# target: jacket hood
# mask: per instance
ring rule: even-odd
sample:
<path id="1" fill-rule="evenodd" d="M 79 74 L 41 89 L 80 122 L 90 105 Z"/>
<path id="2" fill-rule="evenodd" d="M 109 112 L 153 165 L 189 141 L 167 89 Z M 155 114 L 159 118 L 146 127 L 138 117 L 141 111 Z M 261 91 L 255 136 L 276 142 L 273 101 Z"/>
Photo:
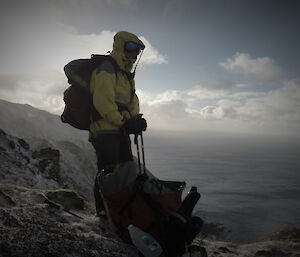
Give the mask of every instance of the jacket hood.
<path id="1" fill-rule="evenodd" d="M 121 31 L 117 33 L 116 33 L 114 37 L 113 50 L 111 54 L 111 55 L 116 61 L 120 68 L 128 72 L 130 72 L 136 59 L 128 59 L 125 57 L 124 48 L 124 44 L 129 41 L 134 42 L 141 45 L 143 49 L 145 46 L 143 42 L 135 35 L 129 32 L 125 31 Z"/>

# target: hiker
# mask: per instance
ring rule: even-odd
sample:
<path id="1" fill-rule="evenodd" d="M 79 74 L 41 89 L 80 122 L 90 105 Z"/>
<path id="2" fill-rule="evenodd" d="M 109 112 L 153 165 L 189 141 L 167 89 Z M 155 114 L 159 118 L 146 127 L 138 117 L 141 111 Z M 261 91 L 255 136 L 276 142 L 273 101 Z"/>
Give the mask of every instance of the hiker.
<path id="1" fill-rule="evenodd" d="M 202 228 L 203 222 L 201 218 L 191 214 L 200 196 L 196 188 L 192 188 L 184 200 L 180 200 L 186 182 L 162 181 L 157 178 L 146 169 L 144 152 L 143 133 L 147 127 L 146 121 L 139 112 L 139 101 L 135 93 L 134 74 L 145 46 L 136 36 L 128 32 L 122 31 L 114 36 L 113 51 L 108 55 L 92 55 L 90 59 L 76 59 L 65 65 L 64 70 L 70 85 L 64 93 L 65 108 L 61 116 L 62 123 L 67 123 L 77 129 L 90 131 L 90 140 L 95 149 L 98 160 L 98 172 L 95 180 L 94 191 L 97 216 L 107 216 L 108 222 L 111 228 L 117 228 L 118 234 L 125 242 L 132 243 L 146 256 L 157 256 L 163 251 L 165 257 L 179 257 L 188 250 L 191 257 L 192 252 L 199 252 L 199 248 L 195 249 L 190 245 Z M 134 134 L 137 149 L 138 165 L 133 160 L 129 134 Z M 141 165 L 140 148 L 142 151 L 143 169 Z M 145 237 L 153 239 L 145 241 Z M 130 73 L 134 65 L 134 71 Z"/>
<path id="2" fill-rule="evenodd" d="M 96 152 L 97 158 L 98 173 L 97 176 L 101 173 L 106 174 L 114 171 L 119 168 L 121 164 L 129 161 L 133 161 L 131 146 L 130 134 L 139 134 L 147 128 L 146 120 L 139 115 L 139 101 L 135 91 L 135 84 L 134 77 L 135 71 L 131 73 L 138 56 L 145 47 L 142 41 L 135 35 L 126 31 L 122 31 L 115 34 L 114 38 L 113 49 L 110 55 L 114 61 L 105 61 L 93 71 L 90 83 L 90 88 L 93 98 L 93 104 L 97 112 L 101 115 L 102 119 L 92 121 L 90 128 L 90 140 Z M 100 198 L 98 180 L 96 176 L 94 189 L 94 193 L 96 204 L 96 211 L 98 216 L 103 214 L 104 208 Z"/>

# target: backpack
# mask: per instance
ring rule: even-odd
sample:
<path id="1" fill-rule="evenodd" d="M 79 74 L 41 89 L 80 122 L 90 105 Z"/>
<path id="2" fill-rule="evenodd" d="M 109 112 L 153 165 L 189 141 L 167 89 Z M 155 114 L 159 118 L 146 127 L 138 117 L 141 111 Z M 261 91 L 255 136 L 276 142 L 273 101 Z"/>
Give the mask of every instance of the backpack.
<path id="1" fill-rule="evenodd" d="M 101 115 L 97 111 L 93 105 L 93 100 L 92 95 L 90 92 L 90 81 L 93 70 L 98 67 L 106 60 L 110 61 L 115 68 L 116 74 L 119 69 L 117 64 L 111 56 L 107 55 L 92 55 L 90 59 L 80 59 L 74 60 L 65 65 L 64 70 L 66 76 L 70 85 L 68 89 L 64 93 L 64 97 L 65 107 L 63 112 L 61 116 L 61 121 L 81 130 L 89 130 L 91 122 L 91 118 L 94 121 L 101 119 Z"/>
<path id="2" fill-rule="evenodd" d="M 111 226 L 125 242 L 132 243 L 128 228 L 131 224 L 152 235 L 162 247 L 164 256 L 171 257 L 178 257 L 185 253 L 187 246 L 190 245 L 202 228 L 203 222 L 201 218 L 191 215 L 191 212 L 199 198 L 191 200 L 187 195 L 184 201 L 181 200 L 182 192 L 185 187 L 185 182 L 169 181 L 164 181 L 160 180 L 151 174 L 148 170 L 144 173 L 138 172 L 138 168 L 136 163 L 132 161 L 123 164 L 123 167 L 115 172 L 104 175 L 99 173 L 96 178 L 100 188 L 99 195 L 103 200 L 109 222 Z M 188 212 L 182 212 L 188 209 Z"/>

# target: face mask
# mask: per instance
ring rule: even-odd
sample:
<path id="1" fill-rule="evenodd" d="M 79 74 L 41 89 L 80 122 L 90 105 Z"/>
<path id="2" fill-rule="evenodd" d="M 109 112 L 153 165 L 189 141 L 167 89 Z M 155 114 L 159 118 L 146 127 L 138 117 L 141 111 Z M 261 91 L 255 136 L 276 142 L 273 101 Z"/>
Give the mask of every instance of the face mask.
<path id="1" fill-rule="evenodd" d="M 125 52 L 125 55 L 126 59 L 127 59 L 134 62 L 137 60 L 137 54 L 133 52 Z"/>

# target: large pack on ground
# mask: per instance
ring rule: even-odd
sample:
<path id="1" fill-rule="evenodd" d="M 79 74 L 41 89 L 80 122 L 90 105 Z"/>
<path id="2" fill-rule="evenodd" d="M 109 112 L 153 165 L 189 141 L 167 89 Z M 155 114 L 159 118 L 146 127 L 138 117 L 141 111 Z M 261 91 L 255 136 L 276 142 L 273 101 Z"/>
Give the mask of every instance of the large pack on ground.
<path id="1" fill-rule="evenodd" d="M 161 247 L 163 252 L 163 256 L 170 257 L 180 257 L 186 252 L 188 247 L 200 231 L 203 223 L 201 218 L 192 215 L 192 211 L 200 196 L 195 187 L 182 202 L 182 192 L 185 187 L 185 182 L 162 181 L 151 174 L 148 170 L 142 174 L 139 170 L 138 165 L 134 162 L 126 162 L 118 171 L 104 175 L 98 174 L 97 180 L 102 191 L 98 193 L 103 198 L 109 222 L 113 228 L 125 242 L 132 243 L 132 238 L 130 235 L 128 227 L 133 226 L 149 234 L 155 238 Z"/>

